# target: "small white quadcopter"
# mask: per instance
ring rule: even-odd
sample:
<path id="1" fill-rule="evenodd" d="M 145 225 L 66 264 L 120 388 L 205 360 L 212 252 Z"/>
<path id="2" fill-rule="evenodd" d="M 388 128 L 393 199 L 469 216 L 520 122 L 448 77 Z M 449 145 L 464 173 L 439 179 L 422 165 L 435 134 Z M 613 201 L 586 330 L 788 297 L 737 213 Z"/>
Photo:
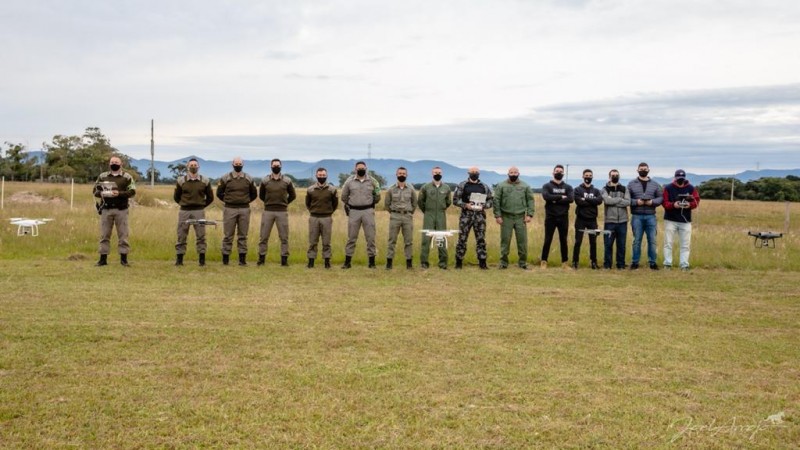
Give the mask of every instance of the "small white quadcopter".
<path id="1" fill-rule="evenodd" d="M 582 229 L 578 231 L 580 231 L 584 233 L 584 234 L 596 236 L 599 235 L 610 235 L 612 234 L 612 230 L 597 229 Z"/>
<path id="2" fill-rule="evenodd" d="M 459 230 L 434 230 L 424 229 L 420 231 L 427 237 L 431 237 L 431 248 L 435 247 L 433 246 L 448 248 L 448 243 L 447 238 L 459 233 Z"/>
<path id="3" fill-rule="evenodd" d="M 29 235 L 35 237 L 39 235 L 39 225 L 43 225 L 55 219 L 47 218 L 37 219 L 21 218 L 10 218 L 10 225 L 17 225 L 17 236 Z"/>
<path id="4" fill-rule="evenodd" d="M 217 224 L 217 221 L 213 220 L 205 219 L 190 219 L 183 222 L 190 225 L 210 226 L 214 226 L 216 228 Z"/>

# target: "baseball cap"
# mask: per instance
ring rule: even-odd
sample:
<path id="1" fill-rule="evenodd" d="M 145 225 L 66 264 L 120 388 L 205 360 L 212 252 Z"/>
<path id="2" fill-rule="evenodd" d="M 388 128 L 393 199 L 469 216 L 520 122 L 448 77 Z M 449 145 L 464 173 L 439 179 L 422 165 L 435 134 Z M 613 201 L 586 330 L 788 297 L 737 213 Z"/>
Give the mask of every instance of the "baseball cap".
<path id="1" fill-rule="evenodd" d="M 675 171 L 674 177 L 677 178 L 685 178 L 686 176 L 685 170 L 679 169 Z"/>

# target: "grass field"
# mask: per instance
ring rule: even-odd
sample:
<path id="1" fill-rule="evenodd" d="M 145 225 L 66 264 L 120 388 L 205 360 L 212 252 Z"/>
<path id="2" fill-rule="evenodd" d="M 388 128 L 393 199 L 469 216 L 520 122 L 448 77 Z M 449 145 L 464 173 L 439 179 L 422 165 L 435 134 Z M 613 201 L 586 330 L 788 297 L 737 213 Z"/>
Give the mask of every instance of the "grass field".
<path id="1" fill-rule="evenodd" d="M 800 308 L 797 204 L 790 207 L 789 232 L 775 250 L 754 250 L 747 229 L 784 231 L 784 204 L 702 202 L 693 241 L 693 272 L 521 270 L 368 270 L 363 263 L 363 242 L 359 242 L 359 265 L 348 271 L 305 268 L 305 217 L 297 204 L 292 211 L 291 267 L 279 268 L 274 236 L 267 267 L 219 265 L 219 231 L 209 230 L 212 260 L 206 268 L 172 266 L 176 209 L 158 205 L 169 198 L 169 188 L 140 189 L 141 205 L 132 209 L 132 267 L 95 268 L 97 220 L 84 185 L 72 211 L 67 203 L 21 204 L 8 200 L 15 192 L 30 191 L 69 200 L 67 187 L 7 183 L 3 217 L 55 217 L 38 238 L 14 236 L 16 229 L 3 224 L 0 235 L 0 446 L 13 448 L 266 447 L 383 447 L 462 448 L 581 447 L 796 448 L 800 439 Z M 532 229 L 530 254 L 534 263 L 541 246 L 541 210 Z M 335 260 L 341 262 L 345 224 L 339 216 L 334 241 Z M 498 262 L 498 225 L 489 226 L 490 264 Z M 379 213 L 379 245 L 382 263 L 388 217 Z M 251 227 L 251 256 L 257 241 L 257 213 Z M 222 213 L 213 207 L 207 215 L 218 218 Z"/>

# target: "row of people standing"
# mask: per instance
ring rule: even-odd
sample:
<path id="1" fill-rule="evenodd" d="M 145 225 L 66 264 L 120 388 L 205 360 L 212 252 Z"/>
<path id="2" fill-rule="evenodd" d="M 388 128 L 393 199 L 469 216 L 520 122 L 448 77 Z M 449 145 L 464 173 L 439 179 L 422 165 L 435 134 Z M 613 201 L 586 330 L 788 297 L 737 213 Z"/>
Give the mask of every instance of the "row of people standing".
<path id="1" fill-rule="evenodd" d="M 649 169 L 643 162 L 639 167 L 639 177 L 624 187 L 619 182 L 619 172 L 613 169 L 603 190 L 594 189 L 591 169 L 583 171 L 583 183 L 574 189 L 563 180 L 564 168 L 560 164 L 554 168 L 552 180 L 543 186 L 542 195 L 545 201 L 545 236 L 540 264 L 545 268 L 555 231 L 559 232 L 562 262 L 568 268 L 567 236 L 570 203 L 577 203 L 572 267 L 577 267 L 584 233 L 589 235 L 591 267 L 597 269 L 596 238 L 597 231 L 598 206 L 605 203 L 605 269 L 613 266 L 612 249 L 616 243 L 617 268 L 625 268 L 625 249 L 629 206 L 634 237 L 632 268 L 638 268 L 642 236 L 648 238 L 648 264 L 656 269 L 655 232 L 655 208 L 664 203 L 666 230 L 664 265 L 671 266 L 672 235 L 678 233 L 681 240 L 681 267 L 688 269 L 689 242 L 691 235 L 691 211 L 700 202 L 695 188 L 686 180 L 683 171 L 678 170 L 674 181 L 666 190 L 648 177 Z M 470 232 L 474 233 L 479 267 L 487 270 L 486 231 L 486 212 L 491 209 L 501 229 L 500 268 L 508 268 L 511 236 L 515 234 L 520 268 L 527 268 L 527 227 L 534 215 L 533 190 L 520 179 L 517 167 L 509 168 L 507 179 L 498 184 L 495 191 L 481 180 L 477 166 L 468 169 L 468 178 L 457 186 L 451 200 L 451 187 L 442 181 L 442 168 L 432 168 L 432 179 L 417 192 L 406 182 L 407 170 L 401 167 L 396 172 L 397 182 L 387 189 L 384 206 L 390 212 L 389 235 L 386 268 L 392 269 L 398 236 L 403 234 L 406 268 L 413 268 L 413 215 L 418 206 L 423 213 L 423 229 L 446 232 L 446 209 L 453 205 L 461 209 L 455 267 L 462 268 Z M 259 197 L 263 202 L 257 265 L 264 265 L 272 228 L 277 227 L 281 248 L 281 265 L 288 265 L 289 247 L 288 205 L 297 197 L 292 181 L 282 173 L 282 162 L 278 159 L 271 160 L 271 173 L 263 178 L 258 188 L 250 175 L 243 171 L 243 159 L 233 159 L 232 171 L 221 176 L 215 196 L 224 202 L 222 256 L 223 264 L 229 264 L 235 234 L 239 265 L 246 265 L 251 202 Z M 348 238 L 343 269 L 350 268 L 360 230 L 364 229 L 369 267 L 376 268 L 375 221 L 374 210 L 382 198 L 378 181 L 368 175 L 366 163 L 359 161 L 355 167 L 355 173 L 343 184 L 341 200 L 348 218 Z M 99 265 L 106 265 L 112 226 L 117 225 L 121 261 L 125 266 L 130 248 L 127 237 L 127 202 L 136 192 L 131 176 L 122 170 L 120 158 L 111 158 L 109 171 L 100 175 L 94 194 L 101 199 L 101 233 Z M 187 162 L 187 174 L 178 178 L 173 197 L 180 206 L 177 231 L 176 265 L 182 265 L 190 226 L 194 226 L 200 265 L 204 265 L 206 250 L 204 209 L 213 202 L 214 195 L 209 178 L 199 175 L 199 161 L 192 159 Z M 325 268 L 330 268 L 332 216 L 340 204 L 336 188 L 327 182 L 327 170 L 320 168 L 315 172 L 316 182 L 307 191 L 305 202 L 310 214 L 309 224 L 308 268 L 314 267 L 320 240 Z M 421 240 L 420 264 L 428 269 L 432 236 L 426 233 Z M 438 246 L 439 268 L 446 269 L 448 265 L 447 246 Z M 104 193 L 99 187 L 102 181 L 111 181 L 119 187 Z"/>

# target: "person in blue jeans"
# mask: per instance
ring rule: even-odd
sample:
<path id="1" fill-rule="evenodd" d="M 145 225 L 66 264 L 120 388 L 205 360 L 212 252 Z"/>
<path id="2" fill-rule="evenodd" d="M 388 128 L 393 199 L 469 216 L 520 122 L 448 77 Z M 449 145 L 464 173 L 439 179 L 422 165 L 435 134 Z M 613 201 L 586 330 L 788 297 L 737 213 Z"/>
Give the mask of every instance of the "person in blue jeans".
<path id="1" fill-rule="evenodd" d="M 653 270 L 658 270 L 657 259 L 657 248 L 656 239 L 657 231 L 656 208 L 663 203 L 663 190 L 659 183 L 649 177 L 649 165 L 643 161 L 637 168 L 638 177 L 628 183 L 628 189 L 631 200 L 631 225 L 634 236 L 632 252 L 631 270 L 638 270 L 641 256 L 641 247 L 643 236 L 647 236 L 647 252 L 649 268 Z"/>
<path id="2" fill-rule="evenodd" d="M 611 269 L 613 265 L 613 248 L 616 241 L 616 269 L 625 269 L 626 248 L 628 219 L 628 208 L 630 204 L 630 194 L 627 188 L 620 183 L 620 172 L 613 168 L 609 173 L 609 181 L 601 191 L 604 204 L 604 230 L 611 232 L 604 235 L 604 269 Z"/>

